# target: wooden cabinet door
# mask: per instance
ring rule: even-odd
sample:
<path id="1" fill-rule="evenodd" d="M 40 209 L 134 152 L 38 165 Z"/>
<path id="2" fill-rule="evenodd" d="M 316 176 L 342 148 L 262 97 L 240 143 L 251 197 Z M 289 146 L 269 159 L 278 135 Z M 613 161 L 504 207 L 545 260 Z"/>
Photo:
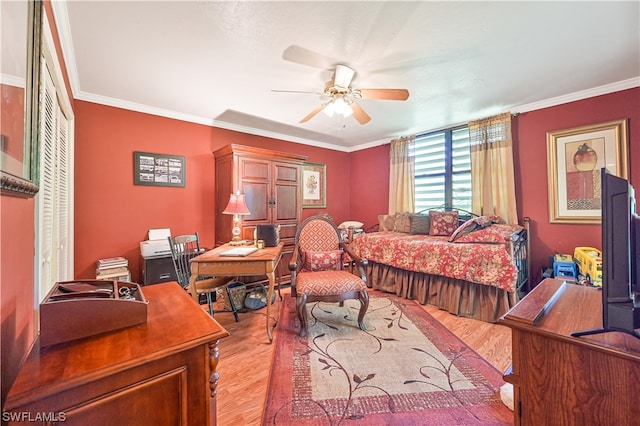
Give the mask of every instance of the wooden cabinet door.
<path id="1" fill-rule="evenodd" d="M 245 196 L 245 201 L 251 214 L 242 217 L 242 229 L 241 238 L 249 240 L 254 240 L 254 230 L 258 224 L 270 224 L 272 214 L 270 206 L 271 192 L 271 162 L 266 160 L 246 157 L 239 157 L 240 182 L 238 186 L 240 190 Z"/>
<path id="2" fill-rule="evenodd" d="M 273 217 L 274 223 L 285 223 L 291 221 L 297 222 L 299 219 L 298 215 L 300 210 L 299 188 L 298 183 L 299 180 L 300 166 L 286 163 L 275 163 L 273 168 L 274 172 L 274 178 L 273 195 L 275 198 Z"/>
<path id="3" fill-rule="evenodd" d="M 273 173 L 273 191 L 275 202 L 272 209 L 273 219 L 273 223 L 280 225 L 280 241 L 284 242 L 283 255 L 278 268 L 278 272 L 282 278 L 283 282 L 290 282 L 290 273 L 288 266 L 293 254 L 294 242 L 295 235 L 300 218 L 301 206 L 300 189 L 299 184 L 301 169 L 299 164 L 274 162 Z"/>

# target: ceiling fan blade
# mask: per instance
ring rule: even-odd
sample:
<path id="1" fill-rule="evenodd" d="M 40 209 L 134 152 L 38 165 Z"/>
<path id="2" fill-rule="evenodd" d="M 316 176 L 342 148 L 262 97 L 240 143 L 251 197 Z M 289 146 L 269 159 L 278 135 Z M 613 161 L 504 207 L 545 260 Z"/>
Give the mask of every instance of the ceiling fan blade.
<path id="1" fill-rule="evenodd" d="M 357 103 L 353 102 L 349 104 L 353 111 L 353 115 L 356 120 L 361 124 L 365 124 L 371 120 L 371 118 Z"/>
<path id="2" fill-rule="evenodd" d="M 334 85 L 345 89 L 349 88 L 355 72 L 352 68 L 344 65 L 338 64 L 336 68 L 334 79 Z"/>
<path id="3" fill-rule="evenodd" d="M 360 98 L 365 99 L 371 99 L 394 100 L 404 100 L 408 99 L 409 95 L 408 90 L 404 89 L 358 89 L 356 92 L 360 93 Z"/>
<path id="4" fill-rule="evenodd" d="M 322 92 L 303 91 L 287 90 L 281 90 L 273 89 L 270 91 L 280 93 L 294 93 L 309 94 L 324 95 L 324 93 Z"/>
<path id="5" fill-rule="evenodd" d="M 304 65 L 329 71 L 333 68 L 338 61 L 335 59 L 324 55 L 296 45 L 291 45 L 284 50 L 282 58 L 288 61 Z"/>
<path id="6" fill-rule="evenodd" d="M 323 104 L 316 108 L 310 113 L 301 120 L 300 119 L 300 123 L 304 123 L 308 121 L 325 108 L 326 104 Z"/>

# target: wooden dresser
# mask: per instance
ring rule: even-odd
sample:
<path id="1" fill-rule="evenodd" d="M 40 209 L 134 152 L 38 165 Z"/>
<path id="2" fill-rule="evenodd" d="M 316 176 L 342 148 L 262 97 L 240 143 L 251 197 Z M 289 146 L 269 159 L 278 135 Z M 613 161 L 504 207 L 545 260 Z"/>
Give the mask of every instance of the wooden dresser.
<path id="1" fill-rule="evenodd" d="M 230 144 L 215 151 L 216 213 L 215 222 L 217 246 L 227 243 L 232 239 L 232 215 L 222 214 L 229 200 L 229 196 L 238 190 L 245 195 L 245 200 L 251 215 L 240 216 L 241 239 L 253 240 L 257 225 L 280 225 L 280 241 L 284 243 L 283 258 L 279 266 L 279 274 L 284 282 L 290 281 L 289 262 L 292 256 L 296 231 L 302 215 L 302 204 L 301 169 L 306 156 L 234 144 Z"/>
<path id="2" fill-rule="evenodd" d="M 515 425 L 624 425 L 637 424 L 640 420 L 640 405 L 637 400 L 640 389 L 640 339 L 622 332 L 613 332 L 572 338 L 571 332 L 602 328 L 602 292 L 594 287 L 587 287 L 547 278 L 536 287 L 515 306 L 501 318 L 500 323 L 512 328 L 512 367 L 504 376 L 505 380 L 514 385 Z"/>
<path id="3" fill-rule="evenodd" d="M 36 341 L 8 394 L 3 411 L 3 420 L 10 418 L 32 421 L 36 424 L 54 424 L 56 420 L 65 425 L 117 425 L 138 424 L 161 425 L 216 425 L 215 395 L 218 378 L 216 368 L 219 358 L 218 341 L 230 334 L 195 303 L 175 281 L 146 287 L 142 290 L 149 303 L 146 323 L 112 332 L 44 348 Z"/>

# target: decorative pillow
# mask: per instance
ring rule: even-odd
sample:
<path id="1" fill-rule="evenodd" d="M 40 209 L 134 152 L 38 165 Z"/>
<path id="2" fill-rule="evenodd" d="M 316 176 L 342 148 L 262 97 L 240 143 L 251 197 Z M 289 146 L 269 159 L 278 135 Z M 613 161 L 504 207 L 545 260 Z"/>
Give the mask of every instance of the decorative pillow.
<path id="1" fill-rule="evenodd" d="M 429 211 L 430 223 L 430 230 L 429 235 L 436 236 L 450 236 L 458 227 L 458 212 L 456 211 L 447 212 Z"/>
<path id="2" fill-rule="evenodd" d="M 429 234 L 430 230 L 430 217 L 426 215 L 416 214 L 412 214 L 410 217 L 410 234 Z"/>
<path id="3" fill-rule="evenodd" d="M 480 229 L 487 227 L 495 223 L 501 223 L 503 222 L 501 218 L 495 215 L 488 215 L 484 216 L 481 216 L 470 219 L 465 222 L 456 229 L 451 236 L 449 241 L 452 242 L 456 241 L 457 239 L 474 231 Z"/>
<path id="4" fill-rule="evenodd" d="M 354 221 L 344 221 L 346 222 L 342 222 L 338 227 L 340 229 L 348 229 L 349 227 L 353 227 L 354 229 L 358 229 L 363 227 L 363 223 L 362 222 Z"/>
<path id="5" fill-rule="evenodd" d="M 395 216 L 395 225 L 393 231 L 397 232 L 408 233 L 410 232 L 410 213 L 406 212 L 404 213 L 397 213 Z"/>
<path id="6" fill-rule="evenodd" d="M 379 231 L 392 231 L 394 230 L 395 222 L 395 215 L 380 215 L 378 216 L 379 224 Z"/>
<path id="7" fill-rule="evenodd" d="M 303 254 L 303 261 L 302 270 L 310 272 L 329 270 L 342 270 L 342 256 L 343 252 L 340 250 L 333 250 L 331 251 L 323 251 L 319 252 L 311 251 L 305 251 Z"/>
<path id="8" fill-rule="evenodd" d="M 457 243 L 505 243 L 505 237 L 504 230 L 498 229 L 490 226 L 488 227 L 482 228 L 461 236 L 454 241 Z"/>

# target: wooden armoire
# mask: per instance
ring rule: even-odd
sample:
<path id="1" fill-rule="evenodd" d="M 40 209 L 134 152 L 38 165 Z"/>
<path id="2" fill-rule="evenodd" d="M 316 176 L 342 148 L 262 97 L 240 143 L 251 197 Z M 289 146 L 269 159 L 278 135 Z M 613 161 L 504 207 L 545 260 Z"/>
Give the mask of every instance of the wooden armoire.
<path id="1" fill-rule="evenodd" d="M 306 160 L 306 156 L 271 150 L 234 144 L 230 144 L 215 151 L 216 213 L 215 221 L 216 237 L 216 245 L 223 245 L 232 239 L 233 216 L 222 213 L 228 203 L 230 195 L 238 190 L 245 195 L 245 200 L 251 215 L 240 216 L 241 239 L 254 240 L 254 231 L 257 225 L 268 224 L 280 225 L 280 241 L 284 242 L 283 257 L 279 265 L 282 282 L 291 281 L 288 267 L 293 251 L 295 234 L 302 215 L 302 189 L 301 184 L 302 164 Z"/>

